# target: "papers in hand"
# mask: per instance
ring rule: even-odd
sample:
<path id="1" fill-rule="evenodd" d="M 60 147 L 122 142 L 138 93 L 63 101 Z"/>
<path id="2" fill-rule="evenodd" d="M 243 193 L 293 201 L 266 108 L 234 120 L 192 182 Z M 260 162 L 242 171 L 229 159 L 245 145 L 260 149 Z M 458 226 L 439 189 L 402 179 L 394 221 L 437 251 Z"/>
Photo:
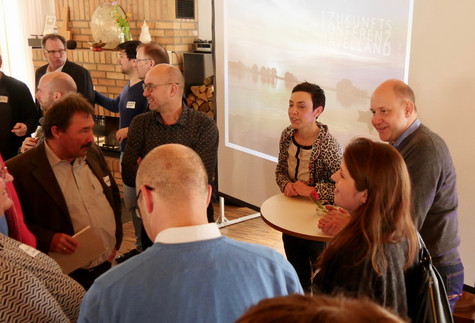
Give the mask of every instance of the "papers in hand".
<path id="1" fill-rule="evenodd" d="M 87 226 L 73 236 L 78 242 L 79 246 L 74 254 L 70 255 L 66 255 L 54 252 L 50 252 L 48 255 L 54 259 L 60 266 L 65 274 L 68 274 L 73 271 L 84 266 L 104 253 L 106 250 L 102 242 L 94 232 L 91 226 Z"/>

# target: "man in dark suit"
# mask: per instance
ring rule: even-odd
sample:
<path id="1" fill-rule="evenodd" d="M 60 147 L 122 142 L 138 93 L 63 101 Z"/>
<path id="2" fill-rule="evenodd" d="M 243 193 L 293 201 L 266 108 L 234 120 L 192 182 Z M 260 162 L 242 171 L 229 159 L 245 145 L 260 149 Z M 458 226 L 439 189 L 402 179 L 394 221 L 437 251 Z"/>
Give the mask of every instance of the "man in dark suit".
<path id="1" fill-rule="evenodd" d="M 6 75 L 0 69 L 0 153 L 6 161 L 17 154 L 23 140 L 26 136 L 35 131 L 39 116 L 37 112 L 30 92 L 27 86 L 22 82 Z M 2 58 L 0 54 L 0 68 L 2 64 Z"/>
<path id="2" fill-rule="evenodd" d="M 43 123 L 45 141 L 36 147 L 8 161 L 7 166 L 10 172 L 15 178 L 15 185 L 23 210 L 26 224 L 37 239 L 37 248 L 45 253 L 54 252 L 69 255 L 74 254 L 79 246 L 73 235 L 90 225 L 98 237 L 102 241 L 106 251 L 83 267 L 69 274 L 87 289 L 97 277 L 109 268 L 122 239 L 121 208 L 119 190 L 100 150 L 93 142 L 93 108 L 80 94 L 70 93 L 54 102 L 45 115 Z"/>
<path id="3" fill-rule="evenodd" d="M 48 63 L 45 65 L 38 68 L 35 74 L 35 88 L 37 89 L 40 80 L 43 75 L 49 72 L 57 71 L 61 71 L 70 75 L 74 80 L 77 86 L 78 93 L 81 93 L 94 107 L 95 98 L 93 84 L 89 71 L 83 67 L 68 60 L 67 58 L 66 45 L 66 41 L 63 36 L 56 34 L 48 34 L 43 37 L 42 42 L 43 53 Z"/>

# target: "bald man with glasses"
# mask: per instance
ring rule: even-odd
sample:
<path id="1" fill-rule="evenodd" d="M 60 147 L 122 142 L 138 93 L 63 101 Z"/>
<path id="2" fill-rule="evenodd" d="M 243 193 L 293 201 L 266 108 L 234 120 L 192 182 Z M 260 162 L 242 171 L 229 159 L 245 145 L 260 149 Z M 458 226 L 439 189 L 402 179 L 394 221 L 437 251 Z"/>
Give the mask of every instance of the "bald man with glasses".
<path id="1" fill-rule="evenodd" d="M 194 150 L 179 144 L 164 144 L 149 152 L 139 167 L 136 181 L 137 201 L 146 231 L 154 244 L 144 252 L 116 267 L 96 280 L 82 302 L 78 322 L 208 322 L 234 322 L 242 313 L 262 299 L 303 292 L 295 270 L 283 256 L 268 247 L 238 241 L 222 236 L 216 224 L 207 222 L 206 210 L 211 198 L 211 187 L 208 183 L 209 174 L 203 163 L 203 157 L 198 155 Z M 163 85 L 160 90 L 166 91 L 167 86 Z"/>
<path id="2" fill-rule="evenodd" d="M 217 161 L 218 139 L 218 131 L 215 121 L 206 114 L 188 108 L 182 100 L 184 85 L 184 77 L 179 69 L 169 64 L 158 64 L 147 73 L 144 82 L 144 95 L 147 99 L 151 111 L 137 116 L 133 120 L 129 128 L 128 139 L 122 161 L 122 178 L 126 185 L 135 187 L 135 179 L 138 167 L 138 163 L 151 150 L 161 145 L 172 143 L 178 143 L 192 148 L 201 158 L 206 168 L 209 183 L 212 184 Z M 144 250 L 152 244 L 142 229 L 142 246 Z M 208 222 L 214 222 L 214 214 L 211 202 L 208 206 Z"/>

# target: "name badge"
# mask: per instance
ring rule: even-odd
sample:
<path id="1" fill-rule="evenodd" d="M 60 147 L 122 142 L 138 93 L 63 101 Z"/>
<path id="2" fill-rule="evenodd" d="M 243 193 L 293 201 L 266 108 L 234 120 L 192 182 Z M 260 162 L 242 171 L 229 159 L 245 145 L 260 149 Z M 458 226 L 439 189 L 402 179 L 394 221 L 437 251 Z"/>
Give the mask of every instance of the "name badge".
<path id="1" fill-rule="evenodd" d="M 103 176 L 103 180 L 105 184 L 109 187 L 111 186 L 111 182 L 109 177 L 107 174 L 104 178 Z"/>
<path id="2" fill-rule="evenodd" d="M 19 245 L 19 248 L 30 256 L 34 258 L 35 257 L 41 252 L 37 250 L 30 246 L 24 244 L 20 244 L 22 245 Z"/>
<path id="3" fill-rule="evenodd" d="M 8 96 L 0 96 L 0 103 L 8 103 Z"/>
<path id="4" fill-rule="evenodd" d="M 126 105 L 126 108 L 129 109 L 135 109 L 136 102 L 134 101 L 128 101 Z"/>

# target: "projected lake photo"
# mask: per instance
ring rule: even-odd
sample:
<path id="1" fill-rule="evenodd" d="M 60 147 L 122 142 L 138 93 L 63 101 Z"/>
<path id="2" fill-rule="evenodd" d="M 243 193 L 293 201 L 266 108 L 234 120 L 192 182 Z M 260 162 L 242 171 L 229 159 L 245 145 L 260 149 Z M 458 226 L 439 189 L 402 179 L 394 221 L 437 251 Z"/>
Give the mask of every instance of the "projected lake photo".
<path id="1" fill-rule="evenodd" d="M 404 0 L 396 2 L 335 0 L 330 2 L 314 0 L 272 1 L 233 0 L 224 2 L 224 32 L 226 36 L 225 55 L 227 82 L 225 112 L 226 128 L 225 139 L 226 145 L 273 161 L 277 161 L 279 138 L 283 129 L 289 125 L 287 110 L 292 88 L 298 83 L 306 81 L 318 84 L 324 89 L 326 96 L 325 110 L 319 118 L 320 122 L 328 125 L 331 133 L 337 138 L 343 147 L 354 137 L 363 136 L 378 139 L 377 133 L 373 130 L 369 108 L 371 94 L 375 87 L 386 79 L 395 78 L 406 80 L 412 2 Z"/>

